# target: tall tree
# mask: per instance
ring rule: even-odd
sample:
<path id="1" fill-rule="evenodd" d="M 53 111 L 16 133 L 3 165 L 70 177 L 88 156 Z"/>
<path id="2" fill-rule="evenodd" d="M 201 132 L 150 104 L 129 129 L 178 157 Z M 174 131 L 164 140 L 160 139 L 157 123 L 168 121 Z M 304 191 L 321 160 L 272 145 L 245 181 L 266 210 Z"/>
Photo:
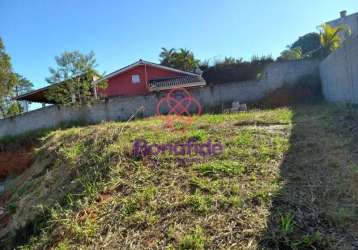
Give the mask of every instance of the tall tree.
<path id="1" fill-rule="evenodd" d="M 182 48 L 177 50 L 173 49 L 170 49 L 162 48 L 162 52 L 159 55 L 161 64 L 167 66 L 179 69 L 186 71 L 195 71 L 199 66 L 199 60 L 195 59 L 193 52 L 187 49 Z"/>
<path id="2" fill-rule="evenodd" d="M 1 98 L 1 117 L 3 118 L 12 116 L 17 115 L 23 112 L 27 112 L 29 108 L 29 103 L 26 101 L 18 101 L 13 99 L 13 98 L 22 94 L 24 94 L 32 90 L 33 84 L 27 79 L 19 74 L 15 73 L 13 73 L 15 77 L 15 83 L 9 93 Z"/>
<path id="3" fill-rule="evenodd" d="M 16 79 L 16 84 L 14 88 L 14 95 L 16 96 L 24 94 L 29 92 L 32 90 L 33 86 L 32 82 L 23 76 L 17 73 L 15 73 Z"/>
<path id="4" fill-rule="evenodd" d="M 13 72 L 10 56 L 5 52 L 5 47 L 0 37 L 0 118 L 3 118 L 19 114 L 20 113 L 27 109 L 27 103 L 23 102 L 14 101 L 13 97 L 23 94 L 31 90 L 33 85 L 29 80 L 18 74 Z"/>
<path id="5" fill-rule="evenodd" d="M 45 80 L 52 85 L 47 96 L 48 99 L 60 104 L 82 104 L 89 103 L 97 99 L 97 88 L 105 88 L 107 85 L 106 81 L 101 81 L 94 85 L 94 81 L 100 77 L 100 74 L 95 69 L 97 66 L 94 51 L 87 54 L 82 54 L 78 51 L 73 51 L 69 52 L 65 52 L 59 56 L 54 57 L 57 64 L 56 69 L 50 67 L 49 69 L 51 76 Z"/>
<path id="6" fill-rule="evenodd" d="M 11 59 L 9 55 L 5 52 L 5 47 L 3 43 L 1 37 L 0 40 L 0 117 L 3 118 L 8 116 L 8 110 L 12 103 L 12 101 L 11 97 L 13 93 L 14 87 L 16 86 L 17 80 L 16 75 L 14 74 L 12 70 Z"/>
<path id="7" fill-rule="evenodd" d="M 162 50 L 159 56 L 161 59 L 161 64 L 167 66 L 171 66 L 172 64 L 173 59 L 174 61 L 174 55 L 175 51 L 172 47 L 172 49 L 167 49 L 163 47 L 162 46 Z"/>
<path id="8" fill-rule="evenodd" d="M 9 55 L 5 52 L 5 47 L 3 43 L 1 37 L 0 39 L 0 96 L 5 96 L 10 94 L 12 90 L 16 83 L 16 77 L 12 70 L 11 60 Z"/>
<path id="9" fill-rule="evenodd" d="M 26 78 L 19 74 L 15 73 L 16 77 L 16 84 L 13 91 L 13 96 L 18 96 L 29 92 L 32 90 L 33 86 L 32 82 Z M 16 101 L 16 106 L 18 106 L 18 109 L 14 108 L 11 110 L 19 110 L 21 114 L 21 112 L 27 112 L 29 108 L 29 103 L 26 101 Z"/>

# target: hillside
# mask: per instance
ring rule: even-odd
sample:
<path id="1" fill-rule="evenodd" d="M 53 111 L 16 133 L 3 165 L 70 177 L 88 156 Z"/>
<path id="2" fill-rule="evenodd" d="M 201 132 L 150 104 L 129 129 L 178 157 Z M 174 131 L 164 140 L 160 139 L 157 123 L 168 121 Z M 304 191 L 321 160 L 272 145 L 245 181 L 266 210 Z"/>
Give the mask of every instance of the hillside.
<path id="1" fill-rule="evenodd" d="M 6 191 L 1 200 L 5 207 L 5 212 L 0 218 L 1 249 L 140 249 L 255 249 L 260 248 L 279 249 L 352 249 L 358 247 L 357 209 L 358 201 L 358 153 L 356 146 L 358 131 L 358 112 L 349 107 L 324 104 L 316 104 L 285 108 L 258 110 L 236 114 L 205 115 L 195 119 L 192 126 L 179 125 L 174 131 L 164 127 L 162 119 L 154 118 L 122 123 L 113 122 L 46 132 L 37 139 L 32 165 L 19 175 L 13 175 L 5 184 Z M 141 138 L 149 144 L 202 143 L 218 143 L 223 145 L 223 153 L 203 155 L 186 152 L 184 156 L 179 152 L 177 156 L 169 150 L 149 157 L 133 153 L 133 143 Z"/>

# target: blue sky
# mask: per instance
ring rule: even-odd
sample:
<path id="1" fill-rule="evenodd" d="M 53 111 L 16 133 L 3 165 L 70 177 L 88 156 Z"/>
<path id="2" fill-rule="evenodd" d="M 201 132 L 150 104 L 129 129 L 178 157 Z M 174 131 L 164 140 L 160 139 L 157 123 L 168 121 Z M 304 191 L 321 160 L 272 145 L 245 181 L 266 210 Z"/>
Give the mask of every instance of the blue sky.
<path id="1" fill-rule="evenodd" d="M 55 1 L 45 0 L 0 0 L 0 34 L 11 57 L 14 70 L 31 80 L 37 88 L 46 86 L 45 77 L 49 76 L 48 67 L 55 66 L 53 57 L 67 50 L 78 50 L 82 52 L 95 51 L 100 71 L 108 73 L 142 58 L 157 63 L 161 47 L 174 48 L 184 47 L 192 50 L 199 59 L 212 59 L 226 56 L 241 57 L 248 60 L 253 55 L 271 55 L 275 57 L 289 44 L 293 42 L 301 35 L 316 30 L 317 25 L 339 17 L 339 10 L 347 10 L 349 14 L 358 11 L 357 0 L 335 0 L 295 1 L 273 0 L 269 1 L 259 0 L 224 0 L 220 1 L 208 0 L 176 0 L 153 0 L 149 1 L 129 0 L 116 1 L 68 0 Z"/>

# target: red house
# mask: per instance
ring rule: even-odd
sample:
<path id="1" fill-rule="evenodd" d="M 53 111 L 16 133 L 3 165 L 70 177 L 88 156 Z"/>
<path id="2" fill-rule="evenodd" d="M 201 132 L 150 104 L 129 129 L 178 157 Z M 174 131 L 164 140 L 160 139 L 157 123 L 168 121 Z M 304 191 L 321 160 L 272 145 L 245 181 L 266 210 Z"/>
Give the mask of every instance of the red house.
<path id="1" fill-rule="evenodd" d="M 145 95 L 155 91 L 160 91 L 178 87 L 183 87 L 187 88 L 206 85 L 206 83 L 200 75 L 176 69 L 153 63 L 141 60 L 109 74 L 103 77 L 108 83 L 107 89 L 97 89 L 98 94 L 106 97 L 125 96 Z M 46 94 L 50 86 L 48 86 L 22 95 L 15 98 L 16 100 L 20 100 L 43 103 L 53 103 L 47 99 Z M 95 84 L 99 80 L 92 82 Z"/>

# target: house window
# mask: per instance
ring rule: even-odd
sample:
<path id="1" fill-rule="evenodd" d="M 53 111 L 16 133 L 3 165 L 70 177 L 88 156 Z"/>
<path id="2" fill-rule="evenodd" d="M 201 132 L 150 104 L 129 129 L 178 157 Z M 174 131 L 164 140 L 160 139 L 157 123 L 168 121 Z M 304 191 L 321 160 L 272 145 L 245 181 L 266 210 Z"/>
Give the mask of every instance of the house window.
<path id="1" fill-rule="evenodd" d="M 134 75 L 132 75 L 132 82 L 133 84 L 137 84 L 141 82 L 140 79 L 140 75 L 136 74 Z"/>

